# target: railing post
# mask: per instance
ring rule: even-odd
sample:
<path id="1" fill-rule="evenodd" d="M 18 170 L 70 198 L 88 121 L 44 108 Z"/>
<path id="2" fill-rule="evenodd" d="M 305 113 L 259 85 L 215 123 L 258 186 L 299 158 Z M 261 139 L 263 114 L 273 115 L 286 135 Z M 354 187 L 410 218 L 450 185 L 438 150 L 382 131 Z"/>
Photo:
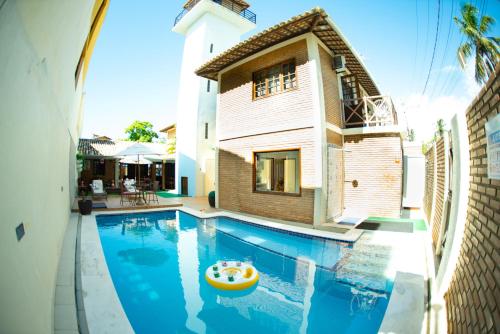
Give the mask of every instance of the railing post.
<path id="1" fill-rule="evenodd" d="M 341 125 L 344 129 L 346 127 L 345 120 L 345 111 L 344 100 L 342 99 L 340 100 L 341 108 Z"/>
<path id="2" fill-rule="evenodd" d="M 363 114 L 364 118 L 364 123 L 369 126 L 368 121 L 368 108 L 366 98 L 366 96 L 364 96 L 363 98 L 363 102 L 364 116 Z"/>

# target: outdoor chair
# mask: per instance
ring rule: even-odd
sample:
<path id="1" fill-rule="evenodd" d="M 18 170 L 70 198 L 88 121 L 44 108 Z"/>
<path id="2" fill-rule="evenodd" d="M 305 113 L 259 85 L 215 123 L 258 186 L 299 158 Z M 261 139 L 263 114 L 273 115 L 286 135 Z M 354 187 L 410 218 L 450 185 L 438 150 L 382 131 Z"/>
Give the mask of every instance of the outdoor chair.
<path id="1" fill-rule="evenodd" d="M 120 205 L 123 206 L 125 202 L 129 203 L 131 205 L 135 205 L 136 202 L 136 198 L 138 193 L 133 185 L 129 184 L 124 181 L 120 183 L 120 193 L 121 197 L 120 201 Z"/>
<path id="2" fill-rule="evenodd" d="M 145 192 L 146 198 L 148 204 L 152 202 L 156 202 L 158 205 L 159 203 L 158 197 L 156 193 L 158 191 L 159 187 L 159 181 L 153 181 L 152 185 L 152 189 L 148 190 Z"/>
<path id="3" fill-rule="evenodd" d="M 101 180 L 93 180 L 91 185 L 92 193 L 92 197 L 94 198 L 101 197 L 105 197 L 106 201 L 107 199 L 107 193 L 104 188 L 103 181 Z"/>

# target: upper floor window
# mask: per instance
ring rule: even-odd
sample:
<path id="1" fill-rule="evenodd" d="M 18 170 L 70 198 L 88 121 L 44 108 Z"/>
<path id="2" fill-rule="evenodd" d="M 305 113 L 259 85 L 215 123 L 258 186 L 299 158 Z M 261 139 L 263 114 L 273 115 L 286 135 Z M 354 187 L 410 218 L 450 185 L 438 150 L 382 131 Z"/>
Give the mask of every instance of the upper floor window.
<path id="1" fill-rule="evenodd" d="M 256 99 L 263 97 L 272 95 L 295 88 L 297 87 L 296 70 L 295 60 L 289 60 L 289 61 L 272 66 L 254 73 L 253 76 L 253 98 Z"/>

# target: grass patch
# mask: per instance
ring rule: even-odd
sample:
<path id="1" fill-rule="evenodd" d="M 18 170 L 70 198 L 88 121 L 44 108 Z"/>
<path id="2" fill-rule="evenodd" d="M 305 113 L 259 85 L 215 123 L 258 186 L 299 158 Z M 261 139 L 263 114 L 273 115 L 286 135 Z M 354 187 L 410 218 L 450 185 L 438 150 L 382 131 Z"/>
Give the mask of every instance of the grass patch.
<path id="1" fill-rule="evenodd" d="M 168 193 L 170 192 L 164 191 L 158 191 L 156 194 L 161 197 L 164 198 L 171 198 L 184 197 L 188 197 L 188 196 L 180 194 Z"/>
<path id="2" fill-rule="evenodd" d="M 424 220 L 423 219 L 419 219 L 399 218 L 394 218 L 374 217 L 370 217 L 366 220 L 370 221 L 389 222 L 395 222 L 393 223 L 402 222 L 407 222 L 413 223 L 414 230 L 417 231 L 426 231 L 427 227 Z"/>

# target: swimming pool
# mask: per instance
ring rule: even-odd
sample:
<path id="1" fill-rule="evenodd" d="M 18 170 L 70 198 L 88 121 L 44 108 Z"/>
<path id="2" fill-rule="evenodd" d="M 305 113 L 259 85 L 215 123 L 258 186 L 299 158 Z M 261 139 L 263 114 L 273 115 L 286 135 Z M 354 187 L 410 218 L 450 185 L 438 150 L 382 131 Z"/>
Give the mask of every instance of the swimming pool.
<path id="1" fill-rule="evenodd" d="M 387 258 L 352 244 L 280 231 L 261 227 L 224 217 L 201 219 L 180 211 L 159 212 L 96 216 L 98 230 L 106 261 L 116 290 L 127 317 L 136 333 L 353 333 L 376 333 L 382 321 L 390 295 L 392 282 L 383 274 Z M 245 292 L 220 292 L 206 282 L 204 276 L 206 268 L 219 260 L 235 260 L 251 262 L 259 272 L 260 278 L 257 286 Z"/>

